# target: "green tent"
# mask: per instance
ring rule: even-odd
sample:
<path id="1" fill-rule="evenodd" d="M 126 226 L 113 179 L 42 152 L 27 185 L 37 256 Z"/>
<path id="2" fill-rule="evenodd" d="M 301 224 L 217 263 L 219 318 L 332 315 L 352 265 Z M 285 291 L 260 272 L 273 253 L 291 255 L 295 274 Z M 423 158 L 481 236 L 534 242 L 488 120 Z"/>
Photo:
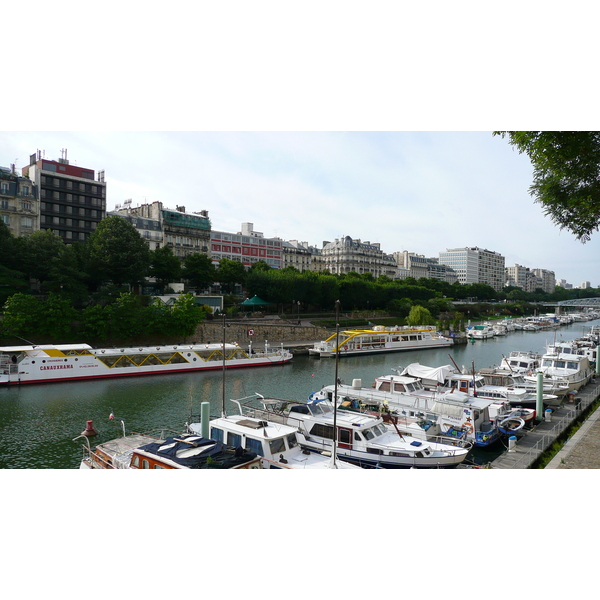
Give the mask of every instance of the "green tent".
<path id="1" fill-rule="evenodd" d="M 244 307 L 250 307 L 265 306 L 272 305 L 273 303 L 265 301 L 261 299 L 257 296 L 255 295 L 252 299 L 247 299 L 243 302 L 240 304 Z"/>

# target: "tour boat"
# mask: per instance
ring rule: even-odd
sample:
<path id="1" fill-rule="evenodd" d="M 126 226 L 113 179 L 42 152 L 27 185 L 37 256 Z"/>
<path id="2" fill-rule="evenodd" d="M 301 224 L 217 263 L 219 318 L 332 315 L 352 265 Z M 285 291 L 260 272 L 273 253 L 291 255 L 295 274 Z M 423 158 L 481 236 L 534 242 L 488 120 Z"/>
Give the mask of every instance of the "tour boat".
<path id="1" fill-rule="evenodd" d="M 164 439 L 146 434 L 131 434 L 99 444 L 92 450 L 88 438 L 84 436 L 87 442 L 83 447 L 84 455 L 79 469 L 255 469 L 262 468 L 261 457 L 254 453 L 238 447 L 225 446 L 223 443 L 193 434 L 181 434 Z"/>
<path id="2" fill-rule="evenodd" d="M 334 357 L 339 352 L 340 357 L 354 355 L 371 354 L 409 350 L 416 350 L 428 348 L 447 347 L 453 345 L 453 340 L 438 333 L 434 326 L 392 327 L 375 326 L 371 329 L 365 330 L 351 330 L 340 332 L 340 337 L 337 332 L 325 340 L 315 343 L 313 348 L 308 349 L 310 355 L 322 357 Z"/>
<path id="3" fill-rule="evenodd" d="M 332 451 L 334 435 L 337 442 L 336 454 L 343 461 L 348 461 L 364 468 L 437 468 L 454 467 L 463 462 L 469 452 L 468 448 L 403 437 L 390 426 L 386 425 L 380 417 L 337 409 L 329 399 L 314 397 L 307 403 L 274 399 L 262 399 L 264 410 L 263 414 L 273 421 L 279 421 L 297 428 L 299 441 L 302 446 L 314 452 Z"/>
<path id="4" fill-rule="evenodd" d="M 0 385 L 59 382 L 66 381 L 182 372 L 241 367 L 253 367 L 285 364 L 292 359 L 292 354 L 284 348 L 271 348 L 265 343 L 264 349 L 256 350 L 250 346 L 246 351 L 238 345 L 226 343 L 169 345 L 165 346 L 96 349 L 87 344 L 5 346 L 0 348 Z"/>
<path id="5" fill-rule="evenodd" d="M 209 420 L 210 438 L 235 447 L 241 447 L 260 455 L 264 468 L 271 469 L 311 469 L 334 468 L 342 469 L 353 468 L 360 468 L 355 465 L 339 460 L 334 456 L 317 453 L 304 449 L 300 446 L 297 434 L 297 428 L 289 425 L 278 423 L 265 419 L 262 413 L 259 418 L 252 416 L 256 413 L 254 408 L 247 406 L 243 409 L 241 402 L 263 396 L 258 395 L 232 401 L 238 405 L 239 414 L 233 415 L 225 415 L 220 418 Z M 188 423 L 187 428 L 189 432 L 201 435 L 202 431 L 202 421 Z"/>

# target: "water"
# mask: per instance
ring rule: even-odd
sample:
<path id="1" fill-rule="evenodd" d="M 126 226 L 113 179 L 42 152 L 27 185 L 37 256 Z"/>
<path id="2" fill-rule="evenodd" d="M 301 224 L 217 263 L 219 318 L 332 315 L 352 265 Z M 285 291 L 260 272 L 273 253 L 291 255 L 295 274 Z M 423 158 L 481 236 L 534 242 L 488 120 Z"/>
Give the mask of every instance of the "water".
<path id="1" fill-rule="evenodd" d="M 27 386 L 0 389 L 0 469 L 77 468 L 82 455 L 81 444 L 84 440 L 73 441 L 85 428 L 87 420 L 92 420 L 99 435 L 91 440 L 93 444 L 120 436 L 122 419 L 128 431 L 144 432 L 160 428 L 181 431 L 190 414 L 200 414 L 201 402 L 210 401 L 212 416 L 220 414 L 223 394 L 222 390 L 223 376 L 219 370 L 203 373 L 195 373 L 85 382 Z M 359 357 L 346 357 L 339 361 L 338 376 L 347 383 L 358 377 L 368 387 L 378 375 L 389 374 L 393 368 L 415 362 L 430 366 L 450 364 L 449 353 L 458 365 L 470 368 L 473 360 L 476 369 L 498 365 L 504 355 L 513 350 L 542 352 L 547 344 L 554 340 L 554 330 L 536 332 L 516 331 L 505 336 L 447 348 Z M 296 356 L 290 364 L 272 367 L 230 370 L 226 372 L 225 387 L 226 408 L 231 412 L 235 407 L 228 398 L 240 398 L 257 392 L 267 396 L 289 399 L 306 399 L 310 393 L 334 382 L 335 360 Z M 580 336 L 589 325 L 578 323 L 556 330 L 556 339 L 569 340 Z M 115 415 L 114 421 L 108 418 L 111 412 Z"/>

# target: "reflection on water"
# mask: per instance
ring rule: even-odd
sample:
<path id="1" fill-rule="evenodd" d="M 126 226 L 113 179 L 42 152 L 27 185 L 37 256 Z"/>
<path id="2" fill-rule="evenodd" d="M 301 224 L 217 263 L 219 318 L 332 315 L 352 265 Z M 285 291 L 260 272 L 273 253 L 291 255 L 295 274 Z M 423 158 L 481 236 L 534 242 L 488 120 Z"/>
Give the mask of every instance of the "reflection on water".
<path id="1" fill-rule="evenodd" d="M 81 440 L 71 441 L 85 429 L 86 421 L 92 420 L 99 436 L 91 439 L 94 444 L 120 435 L 122 419 L 129 431 L 143 432 L 159 428 L 181 431 L 190 414 L 200 414 L 201 402 L 210 401 L 212 415 L 220 415 L 223 395 L 223 376 L 221 371 L 210 372 L 43 385 L 0 389 L 0 468 L 76 468 L 81 457 Z M 364 385 L 370 385 L 376 377 L 413 362 L 434 366 L 451 363 L 449 353 L 459 366 L 470 368 L 473 361 L 476 369 L 499 364 L 503 355 L 513 350 L 542 351 L 554 338 L 554 331 L 526 332 L 518 331 L 508 335 L 444 349 L 436 349 L 340 359 L 338 376 L 346 382 L 361 378 Z M 229 400 L 258 393 L 279 398 L 306 399 L 311 392 L 334 382 L 335 360 L 298 356 L 288 365 L 270 367 L 232 370 L 226 372 L 225 385 L 226 411 L 235 407 Z M 572 339 L 581 335 L 587 324 L 575 324 L 556 330 L 557 338 Z M 116 416 L 114 422 L 108 419 L 111 412 Z"/>

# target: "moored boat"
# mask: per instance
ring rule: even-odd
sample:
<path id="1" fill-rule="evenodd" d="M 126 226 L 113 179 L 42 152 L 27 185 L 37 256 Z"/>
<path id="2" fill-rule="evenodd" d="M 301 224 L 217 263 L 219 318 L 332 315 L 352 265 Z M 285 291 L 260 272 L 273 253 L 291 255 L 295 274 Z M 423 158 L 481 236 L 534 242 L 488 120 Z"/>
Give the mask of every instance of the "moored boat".
<path id="1" fill-rule="evenodd" d="M 214 369 L 279 365 L 289 362 L 293 355 L 284 348 L 271 348 L 266 343 L 264 349 L 249 348 L 245 350 L 238 345 L 226 343 L 168 345 L 164 346 L 96 349 L 87 344 L 75 344 L 7 346 L 0 347 L 0 385 L 43 383 L 130 376 L 188 372 Z"/>
<path id="2" fill-rule="evenodd" d="M 434 326 L 396 327 L 388 328 L 381 326 L 376 326 L 371 329 L 365 330 L 349 330 L 334 334 L 325 340 L 315 343 L 313 347 L 308 350 L 310 355 L 321 357 L 335 357 L 338 353 L 340 357 L 367 354 L 372 354 L 429 348 L 448 347 L 453 345 L 453 340 L 438 333 Z"/>
<path id="3" fill-rule="evenodd" d="M 146 434 L 131 434 L 112 440 L 103 442 L 92 448 L 87 437 L 87 444 L 83 446 L 84 456 L 80 464 L 80 469 L 241 469 L 262 468 L 260 457 L 255 453 L 239 448 L 235 448 L 214 440 L 204 438 L 194 434 L 182 434 L 164 438 Z"/>
<path id="4" fill-rule="evenodd" d="M 210 420 L 209 424 L 210 438 L 222 442 L 254 452 L 260 457 L 264 468 L 271 469 L 312 469 L 335 468 L 339 469 L 354 468 L 360 468 L 349 463 L 336 460 L 329 455 L 309 451 L 302 448 L 299 443 L 297 428 L 289 425 L 278 423 L 265 419 L 263 413 L 260 418 L 254 417 L 254 409 L 248 406 L 242 407 L 242 401 L 248 402 L 256 396 L 233 401 L 238 405 L 239 411 L 236 415 L 224 415 L 219 418 Z M 189 432 L 201 435 L 202 431 L 202 425 L 201 421 L 191 419 L 187 427 Z"/>

